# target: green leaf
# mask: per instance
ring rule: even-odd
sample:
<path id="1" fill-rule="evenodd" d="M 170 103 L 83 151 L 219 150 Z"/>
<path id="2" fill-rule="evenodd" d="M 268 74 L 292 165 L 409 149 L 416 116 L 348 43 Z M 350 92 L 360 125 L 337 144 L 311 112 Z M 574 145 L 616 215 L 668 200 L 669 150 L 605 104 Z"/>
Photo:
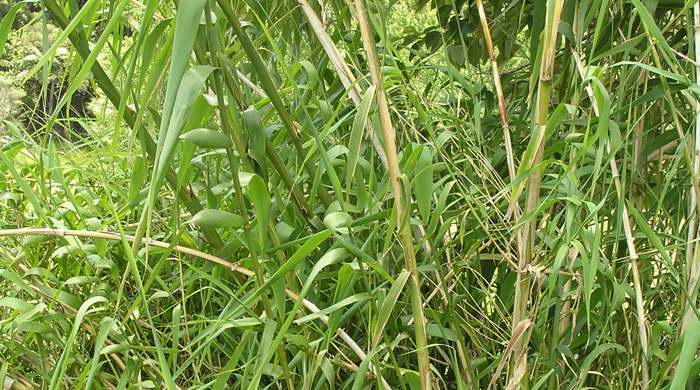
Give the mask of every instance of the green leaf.
<path id="1" fill-rule="evenodd" d="M 419 212 L 424 223 L 427 224 L 429 220 L 431 200 L 433 194 L 432 190 L 433 184 L 433 156 L 432 151 L 428 146 L 424 146 L 418 159 L 415 170 L 416 170 L 414 189 L 416 196 L 416 200 Z"/>
<path id="2" fill-rule="evenodd" d="M 199 95 L 208 77 L 214 68 L 206 65 L 192 66 L 183 77 L 177 96 L 172 109 L 173 114 L 171 118 L 168 122 L 167 130 L 163 133 L 159 134 L 159 144 L 162 138 L 162 146 L 157 160 L 151 187 L 151 193 L 153 197 L 160 188 L 165 178 L 165 174 L 174 156 L 174 151 L 179 134 L 188 116 L 193 103 Z"/>
<path id="3" fill-rule="evenodd" d="M 581 259 L 588 260 L 583 262 L 584 295 L 586 307 L 587 321 L 589 328 L 591 321 L 590 313 L 591 307 L 591 297 L 598 270 L 600 246 L 602 235 L 602 228 L 597 220 L 597 216 L 594 216 L 594 221 L 593 225 L 595 229 L 593 241 L 590 244 L 590 259 L 588 259 L 584 252 L 579 252 L 583 255 Z"/>
<path id="4" fill-rule="evenodd" d="M 398 298 L 410 276 L 410 272 L 404 269 L 402 269 L 386 296 L 383 300 L 379 308 L 373 329 L 372 338 L 371 349 L 375 349 L 379 343 L 383 336 L 385 327 L 391 315 L 398 300 Z"/>
<path id="5" fill-rule="evenodd" d="M 276 322 L 268 318 L 265 322 L 265 326 L 260 341 L 260 347 L 258 350 L 258 357 L 256 360 L 256 366 L 255 371 L 258 373 L 252 383 L 255 384 L 259 378 L 268 361 L 265 357 L 274 351 L 272 346 L 274 334 L 277 324 Z M 251 385 L 250 389 L 256 388 Z"/>
<path id="6" fill-rule="evenodd" d="M 278 222 L 275 227 L 276 233 L 279 239 L 282 243 L 289 241 L 289 240 L 292 235 L 294 231 L 294 228 L 287 223 L 283 221 Z"/>
<path id="7" fill-rule="evenodd" d="M 354 119 L 350 136 L 350 140 L 348 146 L 348 154 L 346 172 L 346 187 L 349 193 L 352 184 L 358 160 L 365 128 L 374 97 L 375 93 L 375 88 L 372 84 L 366 91 L 361 101 Z"/>
<path id="8" fill-rule="evenodd" d="M 267 234 L 267 229 L 269 222 L 269 210 L 271 203 L 271 198 L 267 188 L 267 186 L 260 176 L 254 174 L 247 186 L 248 190 L 247 193 L 253 204 L 256 217 L 257 227 L 257 239 L 260 251 L 264 250 Z"/>
<path id="9" fill-rule="evenodd" d="M 339 211 L 337 212 L 332 212 L 327 215 L 326 216 L 323 221 L 325 226 L 334 231 L 343 234 L 348 234 L 348 228 L 352 223 L 352 217 L 346 212 Z"/>
<path id="10" fill-rule="evenodd" d="M 653 15 L 650 13 L 648 8 L 639 0 L 631 0 L 641 20 L 645 30 L 650 39 L 654 44 L 662 49 L 660 51 L 662 55 L 666 60 L 670 66 L 679 67 L 676 52 L 672 49 L 658 25 Z"/>
<path id="11" fill-rule="evenodd" d="M 581 388 L 585 382 L 585 380 L 588 375 L 591 366 L 596 358 L 608 351 L 614 350 L 620 353 L 625 352 L 625 348 L 617 343 L 604 343 L 606 344 L 601 344 L 595 347 L 591 353 L 585 358 L 579 369 L 579 384 L 578 388 Z"/>
<path id="12" fill-rule="evenodd" d="M 178 112 L 176 102 L 180 95 L 182 87 L 182 79 L 189 62 L 199 27 L 199 21 L 203 11 L 206 0 L 190 0 L 177 3 L 178 7 L 175 24 L 175 29 L 170 64 L 165 100 L 163 106 L 163 112 L 158 139 L 158 145 L 161 149 L 165 141 L 166 131 L 169 127 L 172 115 Z"/>
<path id="13" fill-rule="evenodd" d="M 179 137 L 193 143 L 198 146 L 204 148 L 227 148 L 232 146 L 232 141 L 227 135 L 221 132 L 214 130 L 203 128 L 198 128 L 189 131 Z"/>
<path id="14" fill-rule="evenodd" d="M 377 353 L 381 352 L 382 349 L 375 349 L 369 352 L 362 361 L 355 376 L 355 379 L 353 383 L 352 390 L 361 390 L 364 388 L 364 384 L 369 367 L 370 363 Z"/>
<path id="15" fill-rule="evenodd" d="M 49 388 L 52 390 L 62 388 L 64 388 L 64 384 L 61 382 L 68 364 L 71 361 L 70 356 L 72 353 L 76 337 L 84 318 L 88 313 L 91 306 L 99 303 L 103 303 L 108 301 L 104 296 L 95 296 L 86 300 L 80 307 L 75 317 L 72 329 L 66 341 L 64 349 L 55 365 L 54 371 L 50 381 Z"/>
<path id="16" fill-rule="evenodd" d="M 0 307 L 8 307 L 12 309 L 21 313 L 31 310 L 35 306 L 30 303 L 18 298 L 12 297 L 4 297 L 0 299 Z"/>
<path id="17" fill-rule="evenodd" d="M 13 24 L 17 13 L 25 5 L 23 2 L 19 2 L 10 8 L 0 22 L 0 58 L 4 52 L 4 48 L 6 43 Z"/>
<path id="18" fill-rule="evenodd" d="M 332 249 L 322 256 L 314 266 L 306 280 L 302 289 L 298 296 L 293 309 L 289 312 L 285 321 L 280 328 L 277 336 L 272 344 L 268 349 L 264 351 L 265 356 L 262 359 L 264 363 L 268 362 L 273 354 L 277 349 L 285 336 L 288 329 L 301 306 L 304 298 L 312 286 L 316 278 L 323 269 L 343 259 L 349 254 L 345 249 Z M 248 389 L 256 389 L 262 372 L 258 369 L 251 384 Z M 287 263 L 292 261 L 291 257 Z M 284 266 L 279 269 L 284 268 Z"/>
<path id="19" fill-rule="evenodd" d="M 107 338 L 115 323 L 115 320 L 109 317 L 105 317 L 100 322 L 99 332 L 94 343 L 94 350 L 92 359 L 90 363 L 88 378 L 85 385 L 85 389 L 90 389 L 99 369 L 100 369 L 102 365 L 99 361 L 102 349 L 107 340 Z"/>
<path id="20" fill-rule="evenodd" d="M 261 114 L 256 108 L 252 106 L 245 110 L 242 115 L 250 138 L 250 156 L 254 159 L 263 167 L 266 163 L 266 138 L 267 136 L 263 128 Z"/>
<path id="21" fill-rule="evenodd" d="M 240 216 L 229 212 L 212 209 L 203 209 L 192 217 L 192 219 L 188 222 L 201 226 L 216 228 L 236 228 L 245 225 L 246 221 Z"/>
<path id="22" fill-rule="evenodd" d="M 690 322 L 685 332 L 682 336 L 683 343 L 671 384 L 670 385 L 669 389 L 674 390 L 684 390 L 688 381 L 691 377 L 691 368 L 694 363 L 698 345 L 700 345 L 700 322 L 696 315 L 692 315 Z"/>
<path id="23" fill-rule="evenodd" d="M 146 161 L 141 155 L 135 157 L 133 165 L 132 175 L 129 182 L 128 198 L 129 202 L 133 202 L 139 195 L 139 194 L 143 189 L 146 182 L 147 176 L 147 169 L 148 169 Z"/>

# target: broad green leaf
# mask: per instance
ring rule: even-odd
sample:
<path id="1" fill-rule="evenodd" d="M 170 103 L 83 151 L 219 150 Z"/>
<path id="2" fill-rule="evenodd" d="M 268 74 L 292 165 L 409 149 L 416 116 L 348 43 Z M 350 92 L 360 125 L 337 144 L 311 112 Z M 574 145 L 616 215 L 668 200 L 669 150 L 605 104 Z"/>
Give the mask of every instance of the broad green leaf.
<path id="1" fill-rule="evenodd" d="M 339 211 L 337 212 L 332 212 L 327 214 L 323 221 L 325 226 L 334 231 L 341 234 L 348 234 L 348 228 L 352 223 L 352 219 L 350 215 L 346 212 Z"/>
<path id="2" fill-rule="evenodd" d="M 690 323 L 684 334 L 682 336 L 682 347 L 669 389 L 674 390 L 684 390 L 688 381 L 691 377 L 691 368 L 695 362 L 697 349 L 700 344 L 700 322 L 694 314 L 691 318 Z"/>
<path id="3" fill-rule="evenodd" d="M 179 3 L 176 20 L 167 86 L 160 123 L 154 167 L 149 194 L 148 206 L 139 223 L 137 233 L 142 234 L 150 223 L 152 208 L 155 203 L 156 196 L 165 178 L 165 174 L 171 163 L 179 133 L 189 114 L 189 110 L 199 94 L 213 68 L 206 65 L 193 66 L 185 73 L 193 50 L 199 24 L 199 20 L 205 4 L 205 0 L 193 0 Z M 173 384 L 167 381 L 168 388 L 172 388 Z M 169 377 L 170 373 L 166 371 L 165 375 Z"/>
<path id="4" fill-rule="evenodd" d="M 410 272 L 402 268 L 402 271 L 396 279 L 386 296 L 380 305 L 375 324 L 373 328 L 371 348 L 375 350 L 384 334 L 384 329 L 392 313 L 400 295 L 404 287 L 410 276 Z"/>
<path id="5" fill-rule="evenodd" d="M 198 96 L 213 68 L 205 65 L 191 67 L 184 75 L 172 111 L 173 115 L 168 122 L 167 130 L 163 133 L 159 134 L 159 143 L 162 136 L 162 147 L 158 156 L 151 186 L 151 193 L 153 197 L 162 184 L 165 178 L 165 174 L 174 156 L 175 146 L 181 130 L 193 104 Z"/>
<path id="6" fill-rule="evenodd" d="M 199 22 L 206 0 L 192 0 L 178 3 L 178 7 L 175 24 L 175 31 L 174 36 L 165 98 L 157 143 L 160 149 L 164 147 L 168 127 L 169 129 L 171 119 L 178 111 L 176 102 L 179 98 L 183 85 L 182 80 L 189 63 L 190 57 L 193 50 L 199 27 Z"/>
<path id="7" fill-rule="evenodd" d="M 294 231 L 294 228 L 287 223 L 283 221 L 278 222 L 275 227 L 276 229 L 276 233 L 278 237 L 282 243 L 289 241 L 289 240 L 292 235 Z"/>
<path id="8" fill-rule="evenodd" d="M 625 348 L 617 343 L 605 343 L 597 346 L 589 353 L 583 361 L 579 370 L 579 383 L 578 388 L 582 388 L 589 373 L 591 365 L 593 364 L 594 360 L 600 356 L 608 351 L 613 350 L 619 353 L 625 352 Z"/>
<path id="9" fill-rule="evenodd" d="M 86 389 L 92 389 L 92 384 L 98 372 L 102 365 L 99 361 L 100 359 L 102 349 L 107 340 L 110 332 L 115 323 L 114 319 L 105 316 L 100 322 L 99 331 L 94 343 L 94 349 L 93 356 L 90 362 L 89 374 L 85 386 Z"/>
<path id="10" fill-rule="evenodd" d="M 285 321 L 282 325 L 270 348 L 264 352 L 263 362 L 267 363 L 284 338 L 287 330 L 291 324 L 302 304 L 303 300 L 310 289 L 319 273 L 325 268 L 345 258 L 349 253 L 343 249 L 332 249 L 322 256 L 314 266 L 306 280 L 297 300 L 296 301 L 294 307 L 289 313 Z M 257 388 L 260 378 L 262 374 L 261 369 L 258 369 L 251 383 L 248 388 L 252 390 Z M 287 261 L 292 262 L 291 259 Z"/>
<path id="11" fill-rule="evenodd" d="M 8 307 L 12 309 L 21 313 L 31 310 L 34 306 L 34 305 L 21 299 L 13 297 L 4 297 L 0 299 L 0 307 Z"/>
<path id="12" fill-rule="evenodd" d="M 263 127 L 261 115 L 258 110 L 251 106 L 251 107 L 244 111 L 242 116 L 244 120 L 250 139 L 250 146 L 251 144 L 250 153 L 251 157 L 256 160 L 259 164 L 264 165 L 266 161 L 266 140 L 267 136 Z"/>
<path id="13" fill-rule="evenodd" d="M 99 303 L 104 303 L 108 301 L 104 296 L 95 296 L 86 300 L 80 307 L 75 317 L 73 326 L 68 337 L 67 337 L 64 349 L 55 365 L 49 386 L 50 389 L 55 389 L 64 388 L 62 382 L 70 357 L 73 352 L 75 340 L 84 318 L 90 311 L 90 307 Z M 93 312 L 100 309 L 92 309 Z"/>
<path id="14" fill-rule="evenodd" d="M 260 251 L 263 251 L 266 245 L 267 234 L 267 230 L 269 223 L 269 210 L 271 203 L 271 198 L 266 185 L 260 176 L 254 175 L 248 184 L 247 189 L 248 189 L 247 193 L 253 204 L 256 217 L 256 223 L 257 239 Z"/>
<path id="15" fill-rule="evenodd" d="M 248 389 L 252 389 L 257 387 L 257 382 L 267 364 L 268 360 L 265 357 L 272 352 L 274 352 L 272 344 L 275 330 L 277 326 L 276 322 L 268 318 L 265 322 L 265 326 L 260 341 L 260 347 L 258 351 L 258 357 L 256 360 L 256 365 L 255 369 L 256 375 Z"/>
<path id="16" fill-rule="evenodd" d="M 192 217 L 192 219 L 188 222 L 201 226 L 216 228 L 237 228 L 245 225 L 246 221 L 240 216 L 226 211 L 211 209 L 203 209 Z"/>
<path id="17" fill-rule="evenodd" d="M 141 191 L 142 191 L 147 179 L 147 169 L 148 169 L 146 160 L 140 154 L 134 158 L 132 174 L 129 184 L 128 196 L 129 202 L 134 201 L 138 196 Z"/>
<path id="18" fill-rule="evenodd" d="M 240 338 L 240 341 L 233 353 L 228 356 L 228 361 L 224 367 L 217 373 L 215 382 L 212 387 L 213 390 L 222 390 L 228 387 L 227 383 L 230 376 L 236 367 L 241 356 L 245 350 L 251 335 L 250 331 L 245 331 Z"/>
<path id="19" fill-rule="evenodd" d="M 20 9 L 24 7 L 25 3 L 21 2 L 18 2 L 9 9 L 0 22 L 0 58 L 4 52 L 4 48 L 6 43 L 17 13 Z"/>
<path id="20" fill-rule="evenodd" d="M 533 161 L 534 163 L 535 154 L 538 149 L 545 141 L 558 127 L 567 115 L 572 115 L 577 110 L 574 106 L 561 103 L 554 111 L 548 119 L 545 130 L 541 135 L 541 138 L 535 137 L 535 134 L 531 137 L 525 150 L 521 158 L 521 161 L 518 167 L 516 178 L 511 194 L 511 204 L 517 202 L 526 184 L 527 174 L 531 172 Z"/>
<path id="21" fill-rule="evenodd" d="M 369 352 L 362 361 L 355 375 L 355 379 L 353 383 L 352 390 L 362 390 L 364 387 L 367 373 L 371 362 L 375 355 L 382 351 L 380 347 L 379 349 L 375 349 Z"/>
<path id="22" fill-rule="evenodd" d="M 364 134 L 364 131 L 374 98 L 375 92 L 375 88 L 372 84 L 366 91 L 357 110 L 353 123 L 348 146 L 348 154 L 346 172 L 346 189 L 348 194 L 354 180 L 355 171 L 358 160 Z"/>
<path id="23" fill-rule="evenodd" d="M 590 246 L 590 258 L 587 256 L 581 256 L 584 260 L 583 267 L 584 271 L 583 275 L 584 283 L 584 295 L 586 306 L 587 321 L 589 328 L 591 324 L 590 309 L 591 311 L 591 297 L 598 270 L 600 246 L 602 237 L 602 229 L 597 220 L 597 216 L 593 216 L 594 220 L 593 227 L 596 230 L 593 232 L 594 238 L 589 244 Z"/>
<path id="24" fill-rule="evenodd" d="M 227 148 L 232 146 L 232 141 L 227 135 L 219 131 L 203 128 L 198 128 L 189 131 L 179 137 L 193 143 L 198 146 L 204 148 Z"/>

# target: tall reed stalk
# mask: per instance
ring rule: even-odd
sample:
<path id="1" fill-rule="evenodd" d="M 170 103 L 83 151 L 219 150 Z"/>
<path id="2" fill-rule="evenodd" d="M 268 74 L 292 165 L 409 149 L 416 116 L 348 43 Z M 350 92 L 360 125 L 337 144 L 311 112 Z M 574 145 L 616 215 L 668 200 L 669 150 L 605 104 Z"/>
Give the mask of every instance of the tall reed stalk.
<path id="1" fill-rule="evenodd" d="M 546 20 L 541 43 L 541 61 L 539 71 L 537 94 L 535 102 L 532 135 L 537 141 L 534 158 L 527 170 L 533 170 L 528 179 L 526 201 L 523 215 L 531 219 L 523 223 L 521 230 L 517 232 L 520 240 L 518 265 L 512 321 L 513 332 L 525 320 L 529 318 L 528 306 L 531 301 L 531 266 L 535 265 L 536 258 L 535 247 L 538 222 L 536 215 L 530 215 L 537 207 L 540 201 L 540 188 L 542 177 L 542 172 L 538 166 L 542 161 L 542 157 L 549 109 L 555 58 L 555 53 L 557 49 L 557 31 L 563 5 L 563 0 L 547 0 Z M 520 383 L 527 383 L 527 350 L 529 334 L 517 340 L 512 353 L 513 359 L 511 378 L 508 386 L 516 386 Z"/>
<path id="2" fill-rule="evenodd" d="M 411 205 L 405 202 L 405 190 L 401 183 L 401 176 L 396 145 L 396 132 L 391 119 L 388 101 L 385 93 L 381 67 L 377 53 L 367 10 L 364 0 L 355 0 L 356 16 L 361 31 L 363 45 L 370 71 L 372 82 L 375 87 L 378 111 L 384 142 L 384 149 L 386 154 L 392 192 L 394 199 L 394 209 L 396 217 L 396 226 L 400 244 L 402 249 L 406 268 L 411 274 L 408 282 L 415 329 L 415 340 L 421 388 L 425 390 L 431 388 L 429 351 L 427 343 L 425 315 L 423 309 L 420 276 L 418 272 L 413 240 L 409 219 Z"/>
<path id="3" fill-rule="evenodd" d="M 690 198 L 690 204 L 688 209 L 690 216 L 688 223 L 688 230 L 686 254 L 686 273 L 688 276 L 688 283 L 687 287 L 690 294 L 687 304 L 689 306 L 695 303 L 697 285 L 700 278 L 700 254 L 697 243 L 700 236 L 698 236 L 698 227 L 699 217 L 697 211 L 697 193 L 691 189 L 689 192 Z M 695 60 L 695 76 L 696 82 L 700 82 L 700 3 L 695 3 L 693 7 L 693 37 Z M 693 170 L 696 177 L 700 176 L 700 103 L 696 101 L 695 108 L 695 125 L 693 135 L 695 153 L 692 154 Z M 682 332 L 687 329 L 691 321 L 691 317 L 695 315 L 692 309 L 688 307 L 685 314 L 682 326 Z"/>

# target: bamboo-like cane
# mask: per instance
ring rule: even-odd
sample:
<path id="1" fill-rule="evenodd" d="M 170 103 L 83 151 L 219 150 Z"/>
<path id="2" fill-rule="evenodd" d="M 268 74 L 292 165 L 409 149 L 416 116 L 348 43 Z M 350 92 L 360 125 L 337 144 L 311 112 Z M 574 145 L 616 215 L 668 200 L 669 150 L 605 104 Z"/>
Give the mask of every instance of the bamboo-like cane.
<path id="1" fill-rule="evenodd" d="M 692 214 L 689 218 L 688 238 L 686 252 L 686 270 L 688 277 L 688 290 L 690 295 L 682 325 L 681 332 L 685 332 L 692 320 L 694 313 L 690 306 L 694 303 L 695 291 L 700 275 L 700 255 L 696 241 L 698 237 L 698 215 L 696 209 L 698 201 L 696 191 L 690 190 L 690 206 L 688 210 Z M 696 80 L 700 83 L 700 3 L 696 3 L 693 8 L 694 20 L 694 40 L 696 76 Z M 694 137 L 695 151 L 693 155 L 693 171 L 696 178 L 700 173 L 700 104 L 695 100 L 695 108 L 696 112 Z"/>
<path id="2" fill-rule="evenodd" d="M 534 131 L 532 136 L 539 140 L 533 161 L 527 169 L 535 167 L 542 161 L 544 138 L 549 111 L 549 103 L 551 91 L 557 38 L 557 30 L 564 0 L 548 0 L 547 4 L 545 28 L 543 32 L 542 50 L 534 120 Z M 528 309 L 531 278 L 528 269 L 534 259 L 534 248 L 537 225 L 537 217 L 532 217 L 518 233 L 520 242 L 519 248 L 519 271 L 516 281 L 513 313 L 512 318 L 512 328 L 514 333 L 522 321 L 528 318 Z M 517 340 L 512 352 L 513 360 L 511 367 L 511 377 L 508 383 L 508 388 L 517 388 L 525 378 L 527 366 L 527 347 L 529 340 L 529 333 Z M 537 168 L 529 177 L 527 185 L 527 195 L 525 209 L 523 215 L 528 215 L 538 207 L 542 174 Z"/>
<path id="3" fill-rule="evenodd" d="M 515 180 L 516 172 L 512 146 L 511 137 L 508 121 L 508 116 L 505 104 L 505 98 L 503 92 L 499 69 L 495 58 L 493 44 L 489 27 L 482 1 L 483 0 L 476 0 L 476 4 L 478 11 L 486 45 L 490 64 L 492 69 L 492 73 L 494 80 L 494 86 L 497 94 L 500 117 L 501 124 L 503 129 L 506 154 L 509 176 L 511 181 Z"/>
<path id="4" fill-rule="evenodd" d="M 397 220 L 397 226 L 399 241 L 403 251 L 406 268 L 411 275 L 408 282 L 415 327 L 415 332 L 419 371 L 421 379 L 421 388 L 425 390 L 431 388 L 429 355 L 427 345 L 426 326 L 421 297 L 420 282 L 413 245 L 413 238 L 407 216 L 408 205 L 404 203 L 403 189 L 400 180 L 401 173 L 399 166 L 396 144 L 396 132 L 391 121 L 388 102 L 384 89 L 382 75 L 367 11 L 364 0 L 355 0 L 356 15 L 361 32 L 363 44 L 366 53 L 372 81 L 376 89 L 376 95 L 380 121 L 384 140 L 384 147 L 386 155 Z"/>
<path id="5" fill-rule="evenodd" d="M 331 38 L 325 30 L 322 22 L 306 0 L 298 0 L 299 3 L 306 16 L 313 31 L 334 67 L 344 87 L 347 91 L 350 98 L 356 106 L 359 106 L 362 94 L 354 74 L 342 57 L 339 50 Z M 365 125 L 367 132 L 380 160 L 386 168 L 388 165 L 386 155 L 383 149 L 380 141 L 375 134 L 371 124 L 368 121 Z"/>

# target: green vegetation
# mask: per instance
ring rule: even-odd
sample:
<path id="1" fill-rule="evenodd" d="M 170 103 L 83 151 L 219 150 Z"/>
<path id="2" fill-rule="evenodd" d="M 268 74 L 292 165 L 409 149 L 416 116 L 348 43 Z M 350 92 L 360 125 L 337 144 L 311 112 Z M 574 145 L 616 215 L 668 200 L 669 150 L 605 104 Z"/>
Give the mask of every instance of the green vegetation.
<path id="1" fill-rule="evenodd" d="M 700 5 L 696 1 L 630 0 L 298 0 L 294 1 L 210 0 L 70 0 L 0 1 L 0 380 L 6 388 L 329 389 L 460 389 L 697 388 L 700 384 L 700 322 L 697 307 L 700 273 L 700 86 Z"/>

